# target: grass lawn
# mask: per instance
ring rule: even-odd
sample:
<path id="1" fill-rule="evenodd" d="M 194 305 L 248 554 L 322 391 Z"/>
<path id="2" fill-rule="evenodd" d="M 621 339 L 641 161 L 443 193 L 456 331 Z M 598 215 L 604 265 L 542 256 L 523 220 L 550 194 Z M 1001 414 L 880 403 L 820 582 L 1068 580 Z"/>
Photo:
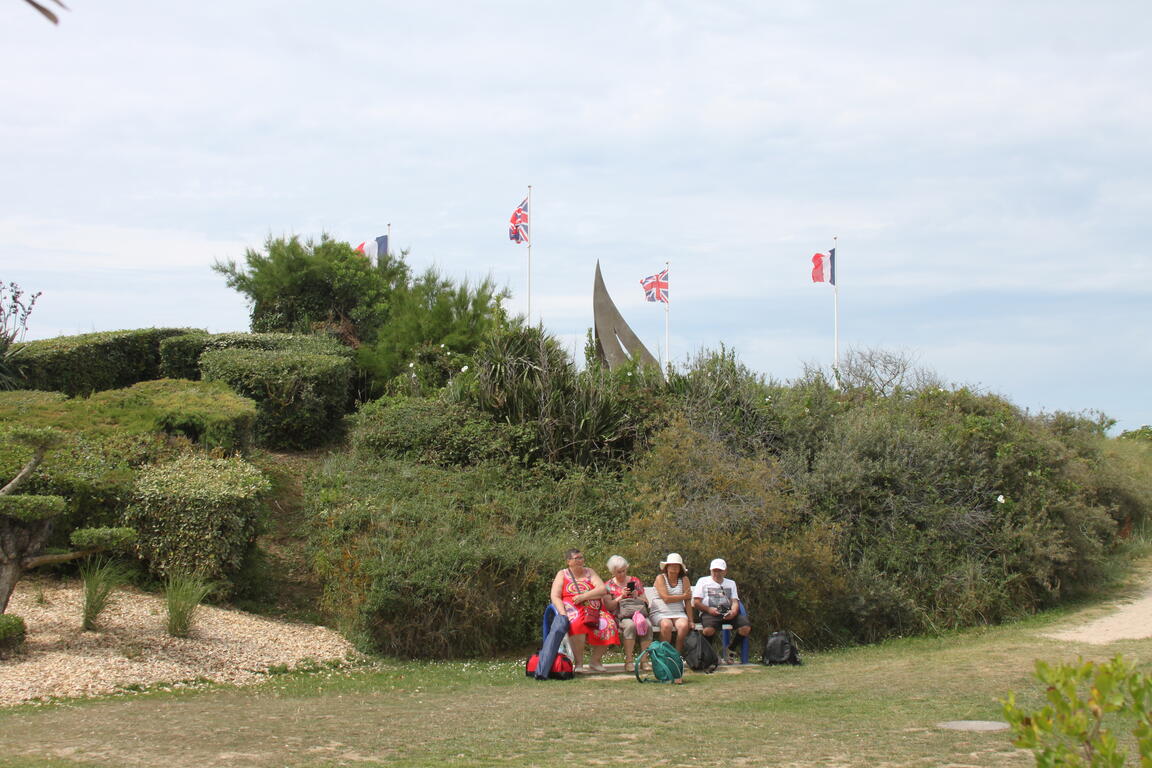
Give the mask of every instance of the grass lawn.
<path id="1" fill-rule="evenodd" d="M 1008 732 L 960 732 L 936 727 L 942 720 L 1002 720 L 998 698 L 1015 689 L 1024 702 L 1039 703 L 1041 691 L 1031 675 L 1033 659 L 1108 658 L 1118 653 L 1142 661 L 1152 650 L 1152 640 L 1122 641 L 1107 646 L 1079 645 L 1042 638 L 1039 631 L 1071 622 L 1065 614 L 1007 626 L 805 656 L 805 666 L 794 668 L 738 667 L 710 675 L 690 675 L 685 686 L 643 685 L 624 675 L 582 678 L 569 682 L 536 682 L 523 677 L 522 661 L 433 663 L 381 662 L 371 668 L 276 676 L 260 687 L 175 693 L 147 693 L 0 712 L 0 766 L 339 766 L 536 766 L 540 765 L 721 766 L 1029 766 L 1033 757 L 1013 747 Z"/>

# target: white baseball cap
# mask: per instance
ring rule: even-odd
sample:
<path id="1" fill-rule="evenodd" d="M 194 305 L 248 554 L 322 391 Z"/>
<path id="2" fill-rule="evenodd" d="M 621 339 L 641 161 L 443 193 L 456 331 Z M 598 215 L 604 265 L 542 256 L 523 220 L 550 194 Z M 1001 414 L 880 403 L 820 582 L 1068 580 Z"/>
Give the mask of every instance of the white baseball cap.
<path id="1" fill-rule="evenodd" d="M 710 565 L 709 570 L 714 570 L 718 569 L 727 571 L 727 565 L 725 559 L 717 558 L 712 560 Z"/>

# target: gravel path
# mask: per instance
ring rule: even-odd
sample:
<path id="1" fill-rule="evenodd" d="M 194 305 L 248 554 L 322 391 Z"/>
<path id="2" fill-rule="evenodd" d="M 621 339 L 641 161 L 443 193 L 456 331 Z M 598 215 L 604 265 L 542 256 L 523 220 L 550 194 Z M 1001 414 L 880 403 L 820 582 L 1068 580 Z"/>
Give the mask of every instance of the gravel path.
<path id="1" fill-rule="evenodd" d="M 258 682 L 269 667 L 295 667 L 302 662 L 342 661 L 355 653 L 350 644 L 329 628 L 273 620 L 234 610 L 202 605 L 195 614 L 191 638 L 171 638 L 165 631 L 166 611 L 161 597 L 127 587 L 115 593 L 95 632 L 81 631 L 82 592 L 79 583 L 26 578 L 17 587 L 7 611 L 22 617 L 28 627 L 25 651 L 0 661 L 0 707 L 55 697 L 84 697 L 161 684 L 186 686 L 202 680 L 240 685 Z"/>
<path id="2" fill-rule="evenodd" d="M 1076 622 L 1071 626 L 1061 630 L 1044 633 L 1045 637 L 1070 641 L 1101 645 L 1124 639 L 1140 639 L 1152 637 L 1152 587 L 1149 587 L 1141 596 L 1133 600 L 1116 603 L 1114 611 L 1093 620 Z"/>

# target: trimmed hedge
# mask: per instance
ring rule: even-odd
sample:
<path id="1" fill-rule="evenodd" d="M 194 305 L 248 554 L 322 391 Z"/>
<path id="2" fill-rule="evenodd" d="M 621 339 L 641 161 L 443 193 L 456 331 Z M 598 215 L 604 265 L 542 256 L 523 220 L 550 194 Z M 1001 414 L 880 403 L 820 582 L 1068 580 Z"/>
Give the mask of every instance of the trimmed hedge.
<path id="1" fill-rule="evenodd" d="M 0 614 L 0 657 L 4 656 L 7 652 L 18 649 L 24 642 L 26 633 L 25 623 L 21 617 L 11 614 Z"/>
<path id="2" fill-rule="evenodd" d="M 141 426 L 173 435 L 181 435 L 208 448 L 218 448 L 228 452 L 248 450 L 252 444 L 257 411 L 255 402 L 234 392 L 224 382 L 196 382 L 184 380 L 160 379 L 139 383 L 127 389 L 111 390 L 95 394 L 84 404 L 78 402 L 78 407 L 130 427 L 142 421 Z"/>
<path id="3" fill-rule="evenodd" d="M 159 346 L 164 338 L 188 333 L 190 329 L 151 328 L 93 333 L 20 343 L 12 346 L 19 351 L 19 366 L 21 370 L 20 388 L 63 392 L 70 395 L 89 394 L 93 392 L 129 386 L 137 382 L 159 378 Z"/>
<path id="4" fill-rule="evenodd" d="M 160 374 L 166 377 L 196 380 L 201 378 L 199 358 L 208 349 L 252 349 L 268 351 L 292 351 L 314 354 L 335 355 L 352 359 L 355 351 L 330 337 L 299 334 L 275 333 L 232 333 L 210 334 L 201 330 L 165 339 L 160 345 Z"/>
<path id="5" fill-rule="evenodd" d="M 62 497 L 47 495 L 18 495 L 0 495 L 0 515 L 9 517 L 27 523 L 36 522 L 63 514 L 66 509 L 66 502 Z"/>
<path id="6" fill-rule="evenodd" d="M 200 358 L 201 370 L 205 381 L 225 381 L 233 390 L 256 401 L 258 410 L 256 425 L 257 442 L 268 447 L 300 449 L 316 446 L 329 439 L 342 418 L 353 368 L 351 360 L 343 357 L 295 352 L 239 349 L 209 349 Z"/>
<path id="7" fill-rule="evenodd" d="M 132 501 L 125 513 L 125 523 L 138 531 L 137 552 L 147 562 L 150 570 L 157 575 L 176 573 L 197 573 L 207 580 L 224 580 L 239 570 L 255 541 L 263 496 L 270 490 L 270 483 L 257 468 L 238 458 L 212 458 L 196 455 L 187 455 L 167 464 L 142 468 L 137 478 Z"/>

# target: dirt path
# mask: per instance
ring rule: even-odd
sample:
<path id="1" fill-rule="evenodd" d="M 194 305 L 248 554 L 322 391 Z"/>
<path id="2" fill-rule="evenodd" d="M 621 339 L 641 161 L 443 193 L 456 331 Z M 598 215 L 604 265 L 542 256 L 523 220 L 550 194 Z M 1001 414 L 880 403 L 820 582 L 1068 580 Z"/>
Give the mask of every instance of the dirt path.
<path id="1" fill-rule="evenodd" d="M 1127 639 L 1140 639 L 1152 637 L 1152 584 L 1149 584 L 1139 597 L 1118 602 L 1113 611 L 1094 619 L 1078 620 L 1076 616 L 1072 616 L 1072 626 L 1060 630 L 1043 633 L 1043 636 L 1055 639 L 1101 645 Z"/>

